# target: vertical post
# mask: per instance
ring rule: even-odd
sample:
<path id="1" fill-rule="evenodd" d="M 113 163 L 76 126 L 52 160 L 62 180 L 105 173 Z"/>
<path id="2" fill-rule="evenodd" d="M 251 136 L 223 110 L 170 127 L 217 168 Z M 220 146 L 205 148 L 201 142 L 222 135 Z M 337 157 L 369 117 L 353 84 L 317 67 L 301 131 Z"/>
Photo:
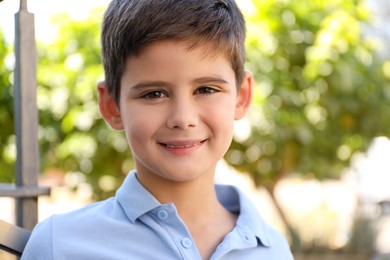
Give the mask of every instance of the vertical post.
<path id="1" fill-rule="evenodd" d="M 16 175 L 16 185 L 19 187 L 36 187 L 38 179 L 39 169 L 38 130 L 38 114 L 36 100 L 36 53 L 34 26 L 34 15 L 28 12 L 27 7 L 27 0 L 20 0 L 20 7 L 18 13 L 15 14 L 15 78 L 14 82 L 15 88 L 15 128 L 17 148 Z M 30 230 L 36 225 L 38 218 L 38 201 L 37 197 L 22 198 L 16 199 L 16 205 L 17 225 Z"/>

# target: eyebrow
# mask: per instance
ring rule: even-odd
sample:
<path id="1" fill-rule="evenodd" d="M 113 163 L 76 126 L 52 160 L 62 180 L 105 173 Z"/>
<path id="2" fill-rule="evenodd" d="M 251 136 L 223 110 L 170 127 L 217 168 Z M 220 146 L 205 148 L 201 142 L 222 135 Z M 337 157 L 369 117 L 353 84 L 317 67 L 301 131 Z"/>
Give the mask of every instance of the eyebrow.
<path id="1" fill-rule="evenodd" d="M 191 82 L 198 84 L 214 83 L 225 84 L 230 84 L 227 81 L 218 76 L 209 76 L 205 77 L 197 78 Z"/>
<path id="2" fill-rule="evenodd" d="M 172 85 L 167 82 L 163 81 L 143 81 L 131 86 L 130 87 L 135 90 L 140 89 L 155 87 L 158 87 L 168 86 Z"/>
<path id="3" fill-rule="evenodd" d="M 136 90 L 154 87 L 168 87 L 174 85 L 170 83 L 165 81 L 143 81 L 131 86 L 131 89 Z M 193 84 L 208 84 L 212 83 L 225 84 L 225 85 L 230 83 L 218 76 L 205 76 L 207 77 L 202 77 L 194 79 L 194 80 L 190 82 Z"/>

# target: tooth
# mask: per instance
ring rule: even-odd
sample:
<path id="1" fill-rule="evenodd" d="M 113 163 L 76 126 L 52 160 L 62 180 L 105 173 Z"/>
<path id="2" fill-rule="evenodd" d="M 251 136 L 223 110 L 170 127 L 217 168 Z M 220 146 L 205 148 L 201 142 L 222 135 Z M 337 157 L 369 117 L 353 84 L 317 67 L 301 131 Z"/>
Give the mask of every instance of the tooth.
<path id="1" fill-rule="evenodd" d="M 193 143 L 195 144 L 182 145 L 166 144 L 165 145 L 167 148 L 178 149 L 190 148 L 196 146 L 200 144 L 198 143 Z"/>

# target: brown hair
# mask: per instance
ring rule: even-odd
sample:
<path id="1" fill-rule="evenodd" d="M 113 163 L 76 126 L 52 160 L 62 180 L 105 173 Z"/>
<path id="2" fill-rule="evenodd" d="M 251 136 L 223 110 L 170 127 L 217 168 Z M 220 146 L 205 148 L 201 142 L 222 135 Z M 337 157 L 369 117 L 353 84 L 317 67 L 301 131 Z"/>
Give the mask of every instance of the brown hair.
<path id="1" fill-rule="evenodd" d="M 224 54 L 230 61 L 236 76 L 236 83 L 238 87 L 243 80 L 245 56 L 245 22 L 242 14 L 233 0 L 113 0 L 109 5 L 104 15 L 101 38 L 102 46 L 102 54 L 107 88 L 118 104 L 120 95 L 120 80 L 124 70 L 126 58 L 138 55 L 144 47 L 154 42 L 169 39 L 186 41 L 190 43 L 190 48 L 194 48 L 202 44 L 209 45 L 211 52 L 205 55 Z"/>

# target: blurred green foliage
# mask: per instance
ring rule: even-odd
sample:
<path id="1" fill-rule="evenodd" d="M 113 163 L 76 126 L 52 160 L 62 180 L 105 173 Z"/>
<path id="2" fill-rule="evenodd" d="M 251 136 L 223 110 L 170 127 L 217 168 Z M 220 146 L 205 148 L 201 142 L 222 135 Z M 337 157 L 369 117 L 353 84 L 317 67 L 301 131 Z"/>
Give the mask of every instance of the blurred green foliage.
<path id="1" fill-rule="evenodd" d="M 14 154 L 15 146 L 14 130 L 13 111 L 14 110 L 13 103 L 13 91 L 10 80 L 11 72 L 7 67 L 7 59 L 8 55 L 11 51 L 11 49 L 4 39 L 4 35 L 0 30 L 0 127 L 0 174 L 0 181 L 5 182 L 11 182 L 14 178 L 13 174 L 15 173 L 13 165 L 15 158 L 9 154 Z"/>
<path id="2" fill-rule="evenodd" d="M 254 105 L 248 118 L 248 123 L 250 130 L 246 136 L 236 139 L 226 157 L 228 162 L 251 175 L 257 184 L 266 186 L 271 192 L 278 180 L 291 173 L 296 173 L 317 178 L 337 178 L 356 151 L 365 151 L 374 136 L 390 136 L 390 89 L 389 74 L 385 68 L 389 63 L 379 56 L 380 41 L 363 33 L 370 23 L 370 13 L 363 1 L 353 0 L 308 1 L 290 0 L 253 0 L 253 7 L 247 13 L 248 30 L 247 53 L 247 66 L 254 73 L 257 85 L 255 89 Z"/>
<path id="3" fill-rule="evenodd" d="M 131 155 L 127 148 L 126 140 L 122 133 L 112 131 L 101 118 L 98 110 L 96 85 L 98 81 L 104 78 L 100 52 L 100 24 L 103 10 L 94 10 L 87 21 L 74 21 L 67 15 L 60 15 L 53 18 L 53 22 L 59 30 L 53 41 L 37 43 L 38 80 L 37 99 L 39 114 L 39 140 L 42 172 L 47 174 L 59 172 L 64 175 L 70 173 L 77 176 L 84 173 L 85 180 L 92 185 L 95 199 L 102 199 L 113 195 L 116 189 L 121 183 L 125 175 L 132 167 Z M 13 107 L 13 89 L 10 82 L 11 72 L 6 66 L 1 66 L 0 87 L 1 103 L 0 118 L 2 126 L 8 126 L 0 128 L 0 151 L 4 160 L 0 161 L 1 182 L 12 182 L 14 178 L 15 148 L 14 144 Z M 2 41 L 0 46 L 1 50 L 0 62 L 4 62 L 6 55 L 12 56 L 6 42 Z M 77 182 L 73 188 L 77 189 Z"/>
<path id="4" fill-rule="evenodd" d="M 254 73 L 256 82 L 254 103 L 246 122 L 238 124 L 238 128 L 245 129 L 245 134 L 237 135 L 225 159 L 236 168 L 251 175 L 256 184 L 265 187 L 269 192 L 279 214 L 285 223 L 294 252 L 302 249 L 299 235 L 274 196 L 277 183 L 288 175 L 295 174 L 310 178 L 338 178 L 356 152 L 364 152 L 376 136 L 390 136 L 390 83 L 389 62 L 380 57 L 380 41 L 367 34 L 370 23 L 370 13 L 363 1 L 355 0 L 302 1 L 298 0 L 252 0 L 253 6 L 247 10 L 246 16 L 248 27 L 247 50 L 247 67 Z"/>
<path id="5" fill-rule="evenodd" d="M 58 35 L 51 44 L 40 43 L 38 49 L 38 105 L 40 112 L 40 118 L 41 134 L 40 138 L 42 157 L 43 171 L 47 172 L 49 168 L 61 169 L 65 172 L 85 173 L 87 182 L 93 186 L 95 199 L 100 199 L 112 196 L 116 189 L 121 183 L 125 175 L 132 167 L 131 155 L 127 148 L 126 140 L 123 134 L 110 129 L 100 116 L 97 105 L 97 94 L 96 87 L 98 80 L 104 79 L 100 53 L 100 19 L 95 19 L 102 16 L 102 10 L 94 10 L 87 21 L 74 21 L 67 15 L 57 16 L 53 21 L 58 27 Z M 112 185 L 104 185 L 102 180 L 112 180 Z M 110 175 L 114 178 L 106 178 Z"/>

